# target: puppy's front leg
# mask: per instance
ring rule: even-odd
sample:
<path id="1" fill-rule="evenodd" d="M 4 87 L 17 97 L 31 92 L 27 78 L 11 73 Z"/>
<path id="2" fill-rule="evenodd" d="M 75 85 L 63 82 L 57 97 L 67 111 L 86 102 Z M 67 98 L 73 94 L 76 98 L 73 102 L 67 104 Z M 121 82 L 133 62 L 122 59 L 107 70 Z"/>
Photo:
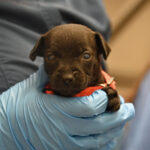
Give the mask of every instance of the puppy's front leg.
<path id="1" fill-rule="evenodd" d="M 108 102 L 107 109 L 105 110 L 113 112 L 117 111 L 120 107 L 120 99 L 116 90 L 113 89 L 109 86 L 107 86 L 101 89 L 104 91 L 105 91 L 108 97 L 109 102 L 108 100 Z"/>

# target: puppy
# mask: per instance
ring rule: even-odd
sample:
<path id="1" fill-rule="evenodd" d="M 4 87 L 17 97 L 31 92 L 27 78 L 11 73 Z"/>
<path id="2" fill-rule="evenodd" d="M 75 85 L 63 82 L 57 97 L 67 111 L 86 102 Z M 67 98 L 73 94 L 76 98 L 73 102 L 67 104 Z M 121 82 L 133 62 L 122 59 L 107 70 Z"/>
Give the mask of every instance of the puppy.
<path id="1" fill-rule="evenodd" d="M 44 58 L 44 64 L 45 70 L 48 75 L 49 81 L 52 91 L 59 95 L 64 96 L 72 96 L 87 88 L 88 87 L 97 85 L 105 82 L 104 77 L 102 76 L 100 71 L 101 69 L 100 62 L 101 64 L 101 54 L 106 60 L 111 50 L 108 45 L 103 38 L 100 33 L 95 32 L 83 25 L 75 24 L 67 24 L 61 25 L 55 27 L 46 33 L 41 36 L 32 50 L 30 54 L 30 58 L 33 62 L 35 60 L 36 56 L 40 56 Z M 120 101 L 116 90 L 113 89 L 109 86 L 107 86 L 102 89 L 107 93 L 109 101 L 108 105 L 107 110 L 111 111 L 115 111 L 119 109 L 120 105 Z"/>

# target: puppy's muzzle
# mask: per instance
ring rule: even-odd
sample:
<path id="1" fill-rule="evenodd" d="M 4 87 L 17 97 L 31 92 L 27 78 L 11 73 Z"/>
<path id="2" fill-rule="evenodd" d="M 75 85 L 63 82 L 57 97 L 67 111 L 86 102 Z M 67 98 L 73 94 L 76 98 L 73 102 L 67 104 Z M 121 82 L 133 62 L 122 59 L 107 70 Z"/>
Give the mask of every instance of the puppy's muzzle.
<path id="1" fill-rule="evenodd" d="M 72 84 L 74 80 L 74 77 L 72 73 L 66 73 L 62 75 L 62 79 L 65 85 L 69 85 L 68 86 Z"/>
<path id="2" fill-rule="evenodd" d="M 55 72 L 54 73 L 51 77 L 51 87 L 53 91 L 61 95 L 64 95 L 69 96 L 73 95 L 77 93 L 83 89 L 86 88 L 87 84 L 86 82 L 87 82 L 85 73 L 80 70 L 73 71 L 72 69 L 67 70 L 65 69 L 63 70 L 58 70 Z"/>
<path id="3" fill-rule="evenodd" d="M 57 84 L 59 81 L 60 84 L 68 87 L 68 86 L 72 86 L 76 85 L 80 81 L 78 80 L 82 80 L 80 79 L 84 77 L 83 76 L 81 72 L 79 71 L 70 71 L 72 70 L 68 71 L 61 72 L 61 70 L 59 73 L 59 71 L 55 74 L 57 74 L 55 80 L 56 82 L 57 80 Z M 81 85 L 81 82 L 80 83 Z"/>

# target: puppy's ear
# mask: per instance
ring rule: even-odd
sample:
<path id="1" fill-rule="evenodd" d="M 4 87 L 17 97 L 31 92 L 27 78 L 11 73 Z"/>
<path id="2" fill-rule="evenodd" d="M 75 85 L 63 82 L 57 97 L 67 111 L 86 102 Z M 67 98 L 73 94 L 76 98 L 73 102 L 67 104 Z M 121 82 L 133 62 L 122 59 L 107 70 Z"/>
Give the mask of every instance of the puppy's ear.
<path id="1" fill-rule="evenodd" d="M 36 56 L 40 56 L 43 57 L 44 49 L 44 35 L 42 35 L 38 41 L 37 41 L 35 45 L 31 51 L 29 56 L 32 61 L 34 61 L 36 58 Z"/>
<path id="2" fill-rule="evenodd" d="M 96 32 L 95 34 L 95 38 L 99 53 L 103 55 L 104 59 L 106 60 L 111 50 L 109 46 L 102 36 L 101 34 Z"/>

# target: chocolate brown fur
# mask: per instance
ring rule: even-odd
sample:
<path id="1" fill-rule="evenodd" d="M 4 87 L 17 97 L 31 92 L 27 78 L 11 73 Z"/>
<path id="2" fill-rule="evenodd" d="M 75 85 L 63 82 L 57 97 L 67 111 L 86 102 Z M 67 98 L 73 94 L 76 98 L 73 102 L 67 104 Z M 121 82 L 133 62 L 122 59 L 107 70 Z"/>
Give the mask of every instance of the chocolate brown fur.
<path id="1" fill-rule="evenodd" d="M 49 82 L 53 91 L 57 94 L 64 96 L 72 96 L 76 94 L 82 90 L 90 86 L 94 86 L 100 83 L 104 82 L 103 76 L 100 73 L 101 65 L 100 67 L 101 59 L 101 55 L 103 55 L 105 59 L 109 56 L 110 49 L 108 45 L 103 38 L 100 33 L 95 32 L 85 26 L 76 24 L 67 24 L 63 25 L 57 26 L 52 29 L 43 35 L 41 37 L 31 52 L 30 56 L 31 60 L 35 60 L 36 56 L 40 56 L 44 58 L 44 66 L 49 78 Z"/>

